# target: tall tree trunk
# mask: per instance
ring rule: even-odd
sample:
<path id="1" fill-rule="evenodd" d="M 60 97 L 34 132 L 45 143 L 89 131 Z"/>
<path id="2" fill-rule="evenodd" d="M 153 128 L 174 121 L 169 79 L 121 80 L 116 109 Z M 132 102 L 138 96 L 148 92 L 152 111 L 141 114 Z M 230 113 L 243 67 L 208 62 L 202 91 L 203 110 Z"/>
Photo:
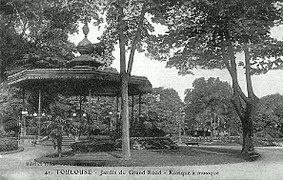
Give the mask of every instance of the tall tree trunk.
<path id="1" fill-rule="evenodd" d="M 247 105 L 245 109 L 245 113 L 244 117 L 239 118 L 241 119 L 241 120 L 243 132 L 242 133 L 243 135 L 242 139 L 243 137 L 242 153 L 247 153 L 251 151 L 254 151 L 254 147 L 252 137 L 253 139 L 253 115 L 255 111 L 254 104 L 252 103 Z"/>
<path id="2" fill-rule="evenodd" d="M 245 69 L 246 83 L 248 95 L 248 101 L 245 102 L 246 104 L 244 112 L 244 116 L 240 117 L 242 122 L 243 130 L 243 144 L 242 151 L 243 153 L 247 153 L 251 151 L 254 151 L 253 140 L 252 141 L 253 133 L 253 122 L 256 109 L 255 108 L 258 102 L 259 102 L 259 98 L 254 94 L 251 77 L 251 66 L 250 62 L 251 58 L 250 54 L 250 50 L 248 46 L 244 45 L 244 48 L 243 48 L 245 56 Z"/>
<path id="3" fill-rule="evenodd" d="M 128 92 L 128 79 L 129 77 L 127 73 L 123 73 L 122 76 L 122 83 L 121 87 L 122 91 L 122 109 L 121 113 L 122 119 L 122 148 L 123 156 L 124 160 L 128 160 L 131 159 L 130 146 L 130 138 L 129 131 L 130 127 L 129 116 L 129 111 Z"/>
<path id="4" fill-rule="evenodd" d="M 252 101 L 246 102 L 239 97 L 238 93 L 234 93 L 234 98 L 232 101 L 232 102 L 241 121 L 242 127 L 242 142 L 243 140 L 242 149 L 241 153 L 247 153 L 254 150 L 253 139 L 253 122 L 255 111 L 255 107 L 258 101 Z"/>
<path id="5" fill-rule="evenodd" d="M 254 150 L 253 139 L 252 141 L 253 133 L 253 122 L 255 111 L 255 107 L 259 100 L 255 94 L 254 94 L 251 77 L 251 66 L 250 62 L 251 58 L 248 46 L 243 46 L 243 50 L 245 54 L 245 72 L 247 89 L 248 95 L 246 96 L 239 85 L 237 74 L 237 68 L 236 59 L 234 54 L 234 50 L 232 44 L 229 39 L 230 39 L 229 33 L 227 30 L 225 41 L 224 38 L 221 47 L 223 58 L 223 60 L 232 79 L 233 97 L 232 102 L 239 117 L 241 121 L 243 132 L 243 138 L 242 153 L 247 153 Z"/>
<path id="6" fill-rule="evenodd" d="M 124 17 L 123 7 L 125 3 L 125 1 L 121 1 L 121 3 L 119 7 L 119 11 L 118 22 L 119 26 L 118 30 L 119 34 L 119 39 L 120 59 L 120 66 L 121 86 L 121 93 L 122 97 L 121 101 L 122 105 L 121 111 L 122 131 L 122 146 L 123 160 L 127 160 L 131 159 L 130 147 L 129 126 L 129 121 L 128 92 L 128 82 L 129 76 L 126 69 L 126 49 L 125 51 L 126 45 L 126 38 L 124 34 L 125 23 L 123 19 Z"/>
<path id="7" fill-rule="evenodd" d="M 124 33 L 125 27 L 125 23 L 123 19 L 124 17 L 124 12 L 123 12 L 125 4 L 125 0 L 121 0 L 119 5 L 118 12 L 119 10 L 118 22 L 119 26 L 118 31 L 119 37 L 120 59 L 120 66 L 121 84 L 122 106 L 121 114 L 122 120 L 122 146 L 123 156 L 124 160 L 128 160 L 131 159 L 130 146 L 130 135 L 129 131 L 130 127 L 129 117 L 129 113 L 128 90 L 128 84 L 129 78 L 131 74 L 133 62 L 137 44 L 140 40 L 143 23 L 144 18 L 146 11 L 146 5 L 145 3 L 143 4 L 136 33 L 131 46 L 131 49 L 129 57 L 128 68 L 128 70 L 126 66 L 126 38 Z"/>

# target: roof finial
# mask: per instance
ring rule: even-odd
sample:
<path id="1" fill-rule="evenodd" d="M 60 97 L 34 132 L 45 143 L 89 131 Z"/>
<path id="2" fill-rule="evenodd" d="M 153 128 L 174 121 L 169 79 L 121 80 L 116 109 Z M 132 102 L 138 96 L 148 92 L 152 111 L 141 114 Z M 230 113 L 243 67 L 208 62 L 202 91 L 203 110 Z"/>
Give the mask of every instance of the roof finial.
<path id="1" fill-rule="evenodd" d="M 77 49 L 80 54 L 80 56 L 76 57 L 70 61 L 68 63 L 69 67 L 74 68 L 96 68 L 103 64 L 104 63 L 100 62 L 98 58 L 96 58 L 94 59 L 91 54 L 94 53 L 94 47 L 92 43 L 88 40 L 87 36 L 89 32 L 88 22 L 91 22 L 86 18 L 85 17 L 84 24 L 84 25 L 82 29 L 85 36 L 83 40 L 78 43 L 77 48 Z"/>
<path id="2" fill-rule="evenodd" d="M 86 38 L 89 32 L 89 29 L 87 19 L 85 19 L 83 28 L 82 29 L 85 36 Z"/>

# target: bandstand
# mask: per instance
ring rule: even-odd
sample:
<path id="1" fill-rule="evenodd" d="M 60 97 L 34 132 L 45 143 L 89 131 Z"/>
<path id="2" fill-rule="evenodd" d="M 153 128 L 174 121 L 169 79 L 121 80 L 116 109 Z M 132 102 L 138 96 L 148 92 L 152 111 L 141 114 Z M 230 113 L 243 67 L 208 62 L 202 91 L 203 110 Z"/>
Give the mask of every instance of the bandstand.
<path id="1" fill-rule="evenodd" d="M 40 127 L 40 122 L 42 115 L 42 94 L 45 92 L 50 92 L 70 96 L 88 96 L 90 101 L 93 96 L 99 97 L 100 96 L 112 96 L 116 97 L 117 115 L 119 112 L 119 99 L 121 96 L 121 78 L 119 73 L 99 70 L 99 67 L 103 65 L 103 58 L 99 55 L 91 56 L 95 51 L 95 44 L 93 44 L 86 38 L 89 30 L 86 24 L 83 28 L 83 33 L 85 34 L 85 38 L 78 44 L 77 48 L 80 54 L 81 55 L 68 62 L 66 68 L 52 69 L 28 69 L 21 71 L 9 76 L 7 80 L 8 85 L 17 87 L 22 89 L 23 95 L 23 102 L 25 102 L 25 95 L 27 91 L 38 92 L 38 103 L 37 112 L 39 129 Z M 139 96 L 139 104 L 141 103 L 141 96 L 151 91 L 152 85 L 146 77 L 136 76 L 130 76 L 129 81 L 129 96 L 132 96 L 132 102 L 135 96 Z M 141 111 L 141 104 L 139 106 L 139 115 Z M 130 116 L 134 117 L 134 110 Z M 134 108 L 134 103 L 132 103 L 132 108 Z M 23 132 L 25 132 L 25 127 L 23 127 Z"/>

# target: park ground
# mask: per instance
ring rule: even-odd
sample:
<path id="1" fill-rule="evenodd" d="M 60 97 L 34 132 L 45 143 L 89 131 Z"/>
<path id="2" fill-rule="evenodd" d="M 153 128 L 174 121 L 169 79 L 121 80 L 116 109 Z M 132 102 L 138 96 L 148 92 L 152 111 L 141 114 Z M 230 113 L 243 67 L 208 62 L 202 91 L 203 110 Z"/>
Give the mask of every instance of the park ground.
<path id="1" fill-rule="evenodd" d="M 107 166 L 102 167 L 86 166 L 66 166 L 58 165 L 52 166 L 48 164 L 38 164 L 34 163 L 34 159 L 41 157 L 54 152 L 53 147 L 35 146 L 36 147 L 28 146 L 24 147 L 24 151 L 11 154 L 0 155 L 0 180 L 13 179 L 66 179 L 70 180 L 75 179 L 158 179 L 283 179 L 283 147 L 259 147 L 255 150 L 260 153 L 262 157 L 254 161 L 245 161 L 237 157 L 232 152 L 240 151 L 241 147 L 237 146 L 205 146 L 184 148 L 188 153 L 192 155 L 187 158 L 180 156 L 168 155 L 174 157 L 177 164 L 170 164 L 171 159 L 160 159 L 160 156 L 154 157 L 154 152 L 148 157 L 152 158 L 151 164 L 145 163 L 147 157 L 142 156 L 142 151 L 132 151 L 133 159 L 145 160 L 143 164 L 135 166 L 134 162 L 131 162 L 133 166 L 114 166 Z M 67 151 L 69 149 L 63 149 Z"/>

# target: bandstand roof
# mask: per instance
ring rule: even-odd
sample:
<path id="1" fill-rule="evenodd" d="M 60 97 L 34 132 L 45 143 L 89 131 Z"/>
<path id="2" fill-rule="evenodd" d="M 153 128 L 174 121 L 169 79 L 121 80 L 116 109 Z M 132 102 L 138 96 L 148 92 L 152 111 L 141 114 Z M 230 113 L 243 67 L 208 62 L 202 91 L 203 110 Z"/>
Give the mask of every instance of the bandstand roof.
<path id="1" fill-rule="evenodd" d="M 33 69 L 31 70 L 24 70 L 9 76 L 8 77 L 7 81 L 9 85 L 18 87 L 23 88 L 27 90 L 36 90 L 40 89 L 46 91 L 68 95 L 88 95 L 90 89 L 92 95 L 101 96 L 115 96 L 120 95 L 120 74 L 112 72 L 90 69 Z M 129 95 L 134 95 L 143 94 L 147 93 L 151 91 L 152 86 L 150 82 L 146 77 L 138 76 L 131 76 L 129 80 Z"/>

